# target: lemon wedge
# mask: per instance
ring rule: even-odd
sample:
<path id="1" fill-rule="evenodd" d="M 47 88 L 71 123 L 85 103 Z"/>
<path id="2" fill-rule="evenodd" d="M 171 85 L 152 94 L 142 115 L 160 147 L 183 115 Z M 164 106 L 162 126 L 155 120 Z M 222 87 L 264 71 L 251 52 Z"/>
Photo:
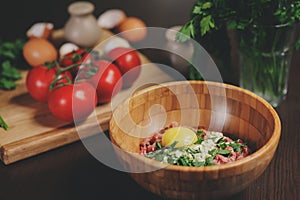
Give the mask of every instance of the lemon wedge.
<path id="1" fill-rule="evenodd" d="M 194 143 L 197 141 L 197 136 L 195 132 L 188 128 L 184 127 L 176 127 L 166 130 L 162 137 L 162 145 L 165 146 L 169 146 L 173 144 L 175 142 L 177 142 L 175 146 L 177 148 L 193 144 Z"/>

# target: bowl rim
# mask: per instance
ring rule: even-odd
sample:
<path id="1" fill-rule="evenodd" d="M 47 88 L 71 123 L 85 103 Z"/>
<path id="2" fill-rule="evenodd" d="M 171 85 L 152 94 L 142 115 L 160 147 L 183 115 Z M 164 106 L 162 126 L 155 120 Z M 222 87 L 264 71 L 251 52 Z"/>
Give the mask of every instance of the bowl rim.
<path id="1" fill-rule="evenodd" d="M 239 160 L 233 162 L 220 165 L 206 166 L 199 167 L 193 166 L 180 166 L 168 164 L 163 164 L 167 166 L 163 168 L 164 170 L 177 171 L 200 172 L 210 172 L 222 170 L 229 170 L 237 167 L 255 161 L 259 157 L 266 153 L 271 152 L 272 148 L 276 150 L 278 145 L 281 133 L 281 124 L 279 116 L 275 110 L 266 100 L 252 92 L 246 89 L 236 86 L 230 84 L 211 81 L 192 80 L 190 81 L 174 81 L 158 84 L 160 85 L 153 85 L 135 92 L 132 96 L 128 97 L 126 100 L 118 105 L 115 110 L 121 107 L 128 101 L 134 97 L 138 96 L 151 90 L 171 85 L 188 84 L 186 83 L 193 84 L 207 84 L 230 89 L 236 90 L 243 93 L 247 94 L 255 98 L 259 101 L 266 107 L 271 114 L 274 120 L 274 128 L 273 133 L 270 138 L 262 147 L 258 149 L 253 153 Z M 146 158 L 138 153 L 131 153 L 133 156 L 140 160 Z M 147 163 L 155 166 L 162 165 L 160 162 L 153 160 L 153 162 L 149 162 Z M 109 125 L 109 133 L 111 138 L 111 131 Z M 113 119 L 113 114 L 110 120 L 110 124 Z M 113 144 L 120 148 L 117 144 Z M 121 149 L 127 153 L 126 151 Z"/>

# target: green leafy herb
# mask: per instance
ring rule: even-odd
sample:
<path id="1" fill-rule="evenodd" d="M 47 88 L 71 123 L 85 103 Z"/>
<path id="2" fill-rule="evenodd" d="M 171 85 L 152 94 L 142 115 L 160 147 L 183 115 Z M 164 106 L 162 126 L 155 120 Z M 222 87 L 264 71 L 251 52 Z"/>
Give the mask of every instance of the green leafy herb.
<path id="1" fill-rule="evenodd" d="M 165 156 L 164 154 L 158 154 L 155 156 L 155 160 L 159 161 L 159 162 L 163 161 L 163 160 Z"/>
<path id="2" fill-rule="evenodd" d="M 17 80 L 21 78 L 21 76 L 18 70 L 12 66 L 11 62 L 7 60 L 2 63 L 2 69 L 1 74 L 3 77 L 10 78 L 14 80 Z"/>
<path id="3" fill-rule="evenodd" d="M 162 146 L 160 142 L 156 142 L 156 146 L 159 150 L 160 148 L 161 150 Z"/>
<path id="4" fill-rule="evenodd" d="M 0 127 L 4 129 L 4 130 L 8 130 L 8 126 L 2 117 L 0 115 Z"/>
<path id="5" fill-rule="evenodd" d="M 178 142 L 179 141 L 175 141 L 170 145 L 170 149 L 174 149 L 176 145 Z"/>
<path id="6" fill-rule="evenodd" d="M 199 137 L 203 137 L 204 135 L 204 131 L 200 129 L 198 131 L 197 129 L 196 135 Z"/>
<path id="7" fill-rule="evenodd" d="M 239 152 L 237 153 L 242 153 L 241 147 L 243 147 L 247 145 L 244 143 L 239 143 L 239 140 L 236 141 L 231 143 L 227 144 L 235 150 L 233 151 Z"/>
<path id="8" fill-rule="evenodd" d="M 193 166 L 200 167 L 201 166 L 205 166 L 205 162 L 193 162 Z"/>
<path id="9" fill-rule="evenodd" d="M 177 164 L 184 166 L 188 166 L 189 164 L 188 159 L 187 161 L 186 157 L 180 157 L 177 162 L 179 163 Z"/>
<path id="10" fill-rule="evenodd" d="M 24 60 L 22 53 L 23 46 L 25 42 L 19 39 L 14 42 L 0 42 L 0 89 L 9 90 L 16 88 L 17 84 L 15 82 L 16 80 L 21 79 L 21 75 L 18 69 L 16 68 L 21 67 L 28 67 L 28 65 Z"/>
<path id="11" fill-rule="evenodd" d="M 217 154 L 218 152 L 218 149 L 214 149 L 210 151 L 209 152 L 209 153 L 213 159 Z"/>
<path id="12" fill-rule="evenodd" d="M 213 20 L 211 15 L 209 15 L 204 17 L 203 17 L 200 22 L 200 26 L 202 27 L 201 30 L 201 34 L 202 36 L 206 34 L 208 32 L 213 28 L 215 28 L 215 24 Z"/>
<path id="13" fill-rule="evenodd" d="M 211 157 L 207 157 L 205 160 L 205 166 L 210 166 L 214 165 L 213 160 L 214 159 L 211 155 Z"/>
<path id="14" fill-rule="evenodd" d="M 196 134 L 198 138 L 198 140 L 193 144 L 201 144 L 204 140 L 204 131 L 200 129 L 198 130 L 197 130 Z"/>
<path id="15" fill-rule="evenodd" d="M 193 20 L 190 21 L 183 26 L 180 31 L 176 36 L 176 40 L 183 42 L 187 41 L 188 40 L 192 37 L 193 39 L 195 36 L 195 31 L 193 23 Z"/>
<path id="16" fill-rule="evenodd" d="M 232 152 L 230 150 L 220 149 L 222 150 L 218 150 L 217 153 L 217 154 L 226 155 L 230 154 Z"/>
<path id="17" fill-rule="evenodd" d="M 195 151 L 188 147 L 188 148 L 185 149 L 185 151 L 191 154 L 195 154 L 197 152 Z"/>
<path id="18" fill-rule="evenodd" d="M 227 146 L 226 142 L 225 144 L 226 140 L 224 137 L 220 138 L 216 143 L 217 147 L 222 148 L 220 149 L 225 149 Z"/>
<path id="19" fill-rule="evenodd" d="M 191 19 L 181 28 L 180 33 L 182 33 L 186 36 L 180 38 L 179 33 L 177 39 L 180 41 L 185 41 L 190 38 L 196 39 L 199 37 L 203 37 L 215 31 L 218 31 L 223 25 L 230 29 L 245 29 L 246 27 L 250 27 L 264 25 L 270 25 L 285 24 L 294 25 L 300 21 L 300 1 L 292 1 L 282 0 L 278 1 L 264 0 L 197 0 L 191 12 Z"/>
<path id="20" fill-rule="evenodd" d="M 204 140 L 204 138 L 200 138 L 202 137 L 198 138 L 198 140 L 193 144 L 201 144 Z"/>
<path id="21" fill-rule="evenodd" d="M 222 137 L 215 143 L 220 144 L 221 144 L 226 142 L 226 138 L 224 137 Z"/>

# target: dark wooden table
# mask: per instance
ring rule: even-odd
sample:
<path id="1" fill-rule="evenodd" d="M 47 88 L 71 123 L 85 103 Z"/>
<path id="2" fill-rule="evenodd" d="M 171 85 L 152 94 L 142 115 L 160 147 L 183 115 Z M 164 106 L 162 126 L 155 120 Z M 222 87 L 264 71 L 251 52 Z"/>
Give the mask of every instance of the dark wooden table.
<path id="1" fill-rule="evenodd" d="M 148 192 L 135 183 L 126 173 L 120 172 L 105 166 L 88 153 L 80 141 L 7 166 L 0 163 L 0 200 L 17 200 L 21 199 L 42 200 L 108 199 L 159 199 L 161 198 Z M 295 200 L 300 199 L 300 150 L 299 146 L 300 140 L 300 94 L 299 90 L 300 78 L 300 53 L 296 52 L 293 56 L 293 60 L 290 74 L 288 95 L 285 101 L 276 109 L 281 119 L 282 125 L 282 134 L 276 155 L 267 169 L 249 188 L 231 198 L 236 199 L 256 200 L 261 199 Z M 0 32 L 1 38 L 13 40 L 18 37 L 23 37 L 26 30 L 34 21 L 53 21 L 60 29 L 68 17 L 66 7 L 71 1 L 62 1 L 57 0 L 49 1 L 38 1 L 34 0 L 22 1 L 12 0 L 1 4 L 0 23 L 1 27 Z M 190 0 L 163 0 L 142 1 L 136 0 L 118 1 L 101 0 L 103 1 L 93 1 L 96 6 L 95 14 L 100 13 L 109 8 L 123 8 L 129 15 L 140 17 L 150 26 L 168 27 L 183 23 L 188 19 L 189 13 L 194 1 Z"/>

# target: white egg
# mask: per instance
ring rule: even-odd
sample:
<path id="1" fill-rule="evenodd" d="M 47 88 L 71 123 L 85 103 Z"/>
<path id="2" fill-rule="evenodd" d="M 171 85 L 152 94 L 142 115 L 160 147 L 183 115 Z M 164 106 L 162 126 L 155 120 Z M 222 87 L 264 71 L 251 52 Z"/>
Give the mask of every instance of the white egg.
<path id="1" fill-rule="evenodd" d="M 122 10 L 116 9 L 112 9 L 108 10 L 103 13 L 98 17 L 97 22 L 100 27 L 106 29 L 110 29 L 114 28 L 120 24 L 126 17 L 126 15 Z"/>
<path id="2" fill-rule="evenodd" d="M 59 51 L 60 57 L 62 57 L 67 54 L 73 51 L 75 51 L 79 49 L 80 48 L 76 45 L 72 43 L 65 43 L 60 47 Z"/>
<path id="3" fill-rule="evenodd" d="M 52 23 L 43 22 L 39 22 L 34 24 L 28 29 L 28 31 L 26 33 L 27 37 L 45 38 L 46 40 L 49 36 L 51 31 L 53 30 L 54 26 Z"/>
<path id="4" fill-rule="evenodd" d="M 103 49 L 103 51 L 105 55 L 113 49 L 119 47 L 124 47 L 129 48 L 130 46 L 129 42 L 126 40 L 122 38 L 118 37 L 114 37 L 110 39 L 105 42 Z"/>

